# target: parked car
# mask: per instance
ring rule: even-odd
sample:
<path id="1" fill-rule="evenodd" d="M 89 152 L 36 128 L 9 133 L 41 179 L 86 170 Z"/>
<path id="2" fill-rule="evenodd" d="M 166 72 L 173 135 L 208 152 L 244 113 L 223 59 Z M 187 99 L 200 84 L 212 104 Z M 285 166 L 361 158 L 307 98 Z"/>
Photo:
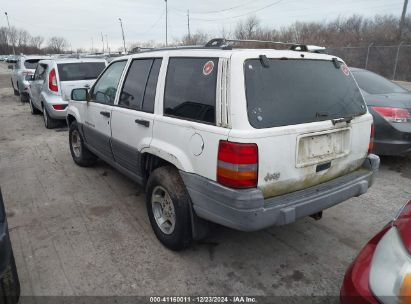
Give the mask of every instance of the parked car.
<path id="1" fill-rule="evenodd" d="M 208 225 L 208 221 L 244 231 L 255 231 L 274 225 L 289 224 L 304 216 L 315 215 L 319 218 L 323 210 L 367 191 L 379 166 L 379 157 L 369 153 L 372 117 L 368 112 L 358 86 L 342 60 L 327 55 L 285 50 L 238 49 L 206 47 L 195 49 L 183 49 L 150 51 L 116 59 L 103 72 L 90 90 L 83 88 L 73 90 L 67 113 L 70 149 L 74 162 L 81 166 L 92 166 L 99 157 L 145 187 L 148 215 L 156 236 L 168 249 L 179 250 L 189 246 L 193 239 L 200 239 Z"/>
<path id="2" fill-rule="evenodd" d="M 411 154 L 411 92 L 381 76 L 372 72 L 362 69 L 350 68 L 361 89 L 370 112 L 373 115 L 375 127 L 374 144 L 374 153 L 381 155 L 407 155 Z"/>
<path id="3" fill-rule="evenodd" d="M 50 57 L 40 56 L 20 56 L 17 61 L 14 65 L 9 65 L 9 69 L 12 69 L 11 80 L 12 87 L 15 95 L 20 97 L 22 102 L 27 102 L 28 100 L 30 82 L 26 80 L 26 76 L 33 75 L 39 61 L 43 59 L 47 59 Z"/>
<path id="4" fill-rule="evenodd" d="M 9 304 L 17 304 L 20 296 L 20 284 L 14 257 L 12 247 L 10 240 L 7 221 L 3 199 L 2 194 L 0 188 L 0 303 Z"/>
<path id="5" fill-rule="evenodd" d="M 348 269 L 345 276 L 341 290 L 340 297 L 342 304 L 377 303 L 389 304 L 394 303 L 408 303 L 411 295 L 411 200 L 401 208 L 394 220 L 388 224 L 365 245 Z"/>
<path id="6" fill-rule="evenodd" d="M 68 59 L 55 59 L 41 60 L 33 76 L 29 78 L 30 84 L 29 103 L 32 114 L 38 114 L 42 113 L 45 125 L 49 129 L 57 127 L 66 117 L 66 112 L 72 89 L 82 87 L 90 87 L 94 82 L 101 72 L 106 66 L 106 61 L 103 59 L 79 59 L 72 58 Z"/>

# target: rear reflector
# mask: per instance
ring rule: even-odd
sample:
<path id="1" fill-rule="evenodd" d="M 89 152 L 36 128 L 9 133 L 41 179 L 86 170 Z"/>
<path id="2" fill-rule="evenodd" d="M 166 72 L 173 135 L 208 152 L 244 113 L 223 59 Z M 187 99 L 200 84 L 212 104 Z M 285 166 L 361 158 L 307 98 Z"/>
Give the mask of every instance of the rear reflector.
<path id="1" fill-rule="evenodd" d="M 49 74 L 49 89 L 54 92 L 58 92 L 58 88 L 57 81 L 56 73 L 55 69 L 52 69 Z"/>
<path id="2" fill-rule="evenodd" d="M 373 123 L 371 126 L 370 136 L 370 140 L 369 143 L 368 152 L 369 154 L 373 152 L 374 144 L 375 129 L 375 125 Z"/>
<path id="3" fill-rule="evenodd" d="M 251 188 L 257 186 L 258 176 L 258 148 L 256 144 L 251 144 L 237 143 L 226 141 L 220 141 L 218 153 L 217 174 L 217 181 L 221 184 L 233 188 Z"/>
<path id="4" fill-rule="evenodd" d="M 52 105 L 52 107 L 56 110 L 64 110 L 67 106 L 66 104 L 62 105 L 56 104 L 57 105 Z"/>
<path id="5" fill-rule="evenodd" d="M 407 109 L 402 108 L 384 107 L 372 107 L 372 109 L 378 113 L 385 119 L 388 121 L 397 123 L 401 123 L 408 122 L 409 119 L 411 119 L 411 116 Z"/>

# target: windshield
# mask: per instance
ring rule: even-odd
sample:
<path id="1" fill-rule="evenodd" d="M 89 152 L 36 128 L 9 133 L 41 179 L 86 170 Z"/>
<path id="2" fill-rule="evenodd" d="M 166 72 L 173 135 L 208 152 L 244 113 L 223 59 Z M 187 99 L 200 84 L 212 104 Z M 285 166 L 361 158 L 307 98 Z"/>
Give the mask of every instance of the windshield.
<path id="1" fill-rule="evenodd" d="M 359 89 L 346 66 L 342 64 L 340 68 L 336 68 L 333 62 L 320 60 L 293 60 L 268 59 L 269 67 L 264 67 L 259 59 L 246 60 L 244 67 L 245 71 L 247 106 L 249 122 L 255 128 L 266 128 L 306 123 L 360 115 L 366 113 L 365 103 Z"/>
<path id="2" fill-rule="evenodd" d="M 67 81 L 88 80 L 97 79 L 100 74 L 105 68 L 105 62 L 83 62 L 81 63 L 72 63 L 58 64 L 58 69 L 60 81 Z"/>
<path id="3" fill-rule="evenodd" d="M 366 92 L 370 94 L 379 94 L 400 93 L 408 92 L 398 85 L 379 75 L 368 71 L 362 70 L 360 71 L 353 71 L 354 76 L 360 88 Z"/>

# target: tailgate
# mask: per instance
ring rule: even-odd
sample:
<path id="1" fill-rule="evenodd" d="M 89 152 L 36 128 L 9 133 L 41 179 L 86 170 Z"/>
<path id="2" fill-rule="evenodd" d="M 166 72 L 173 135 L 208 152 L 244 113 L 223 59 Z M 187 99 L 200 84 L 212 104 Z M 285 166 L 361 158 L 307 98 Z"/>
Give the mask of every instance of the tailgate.
<path id="1" fill-rule="evenodd" d="M 60 85 L 62 97 L 63 100 L 68 101 L 71 99 L 71 92 L 73 89 L 86 87 L 88 88 L 92 86 L 95 80 L 78 80 L 76 81 L 60 81 Z"/>
<path id="2" fill-rule="evenodd" d="M 262 190 L 264 197 L 268 198 L 308 188 L 328 181 L 359 169 L 363 163 L 368 153 L 368 148 L 372 118 L 369 113 L 360 117 L 355 118 L 352 122 L 341 127 L 334 127 L 330 121 L 325 121 L 318 123 L 296 125 L 292 128 L 284 127 L 261 130 L 255 130 L 256 136 L 251 140 L 237 137 L 234 131 L 230 133 L 230 141 L 248 142 L 252 141 L 258 145 L 259 157 L 258 187 Z"/>

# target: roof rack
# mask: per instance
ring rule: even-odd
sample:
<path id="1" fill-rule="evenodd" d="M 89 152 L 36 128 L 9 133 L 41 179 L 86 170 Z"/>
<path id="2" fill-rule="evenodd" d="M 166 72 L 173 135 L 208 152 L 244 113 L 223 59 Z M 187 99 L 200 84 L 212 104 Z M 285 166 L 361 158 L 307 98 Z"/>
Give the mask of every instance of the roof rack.
<path id="1" fill-rule="evenodd" d="M 249 39 L 248 40 L 244 39 L 231 39 L 219 38 L 215 38 L 211 40 L 204 46 L 208 48 L 211 47 L 227 49 L 232 47 L 232 44 L 239 43 L 261 43 L 279 45 L 289 46 L 289 49 L 295 51 L 301 51 L 306 52 L 308 51 L 308 47 L 306 45 L 297 43 L 278 42 L 274 41 L 255 40 Z"/>

